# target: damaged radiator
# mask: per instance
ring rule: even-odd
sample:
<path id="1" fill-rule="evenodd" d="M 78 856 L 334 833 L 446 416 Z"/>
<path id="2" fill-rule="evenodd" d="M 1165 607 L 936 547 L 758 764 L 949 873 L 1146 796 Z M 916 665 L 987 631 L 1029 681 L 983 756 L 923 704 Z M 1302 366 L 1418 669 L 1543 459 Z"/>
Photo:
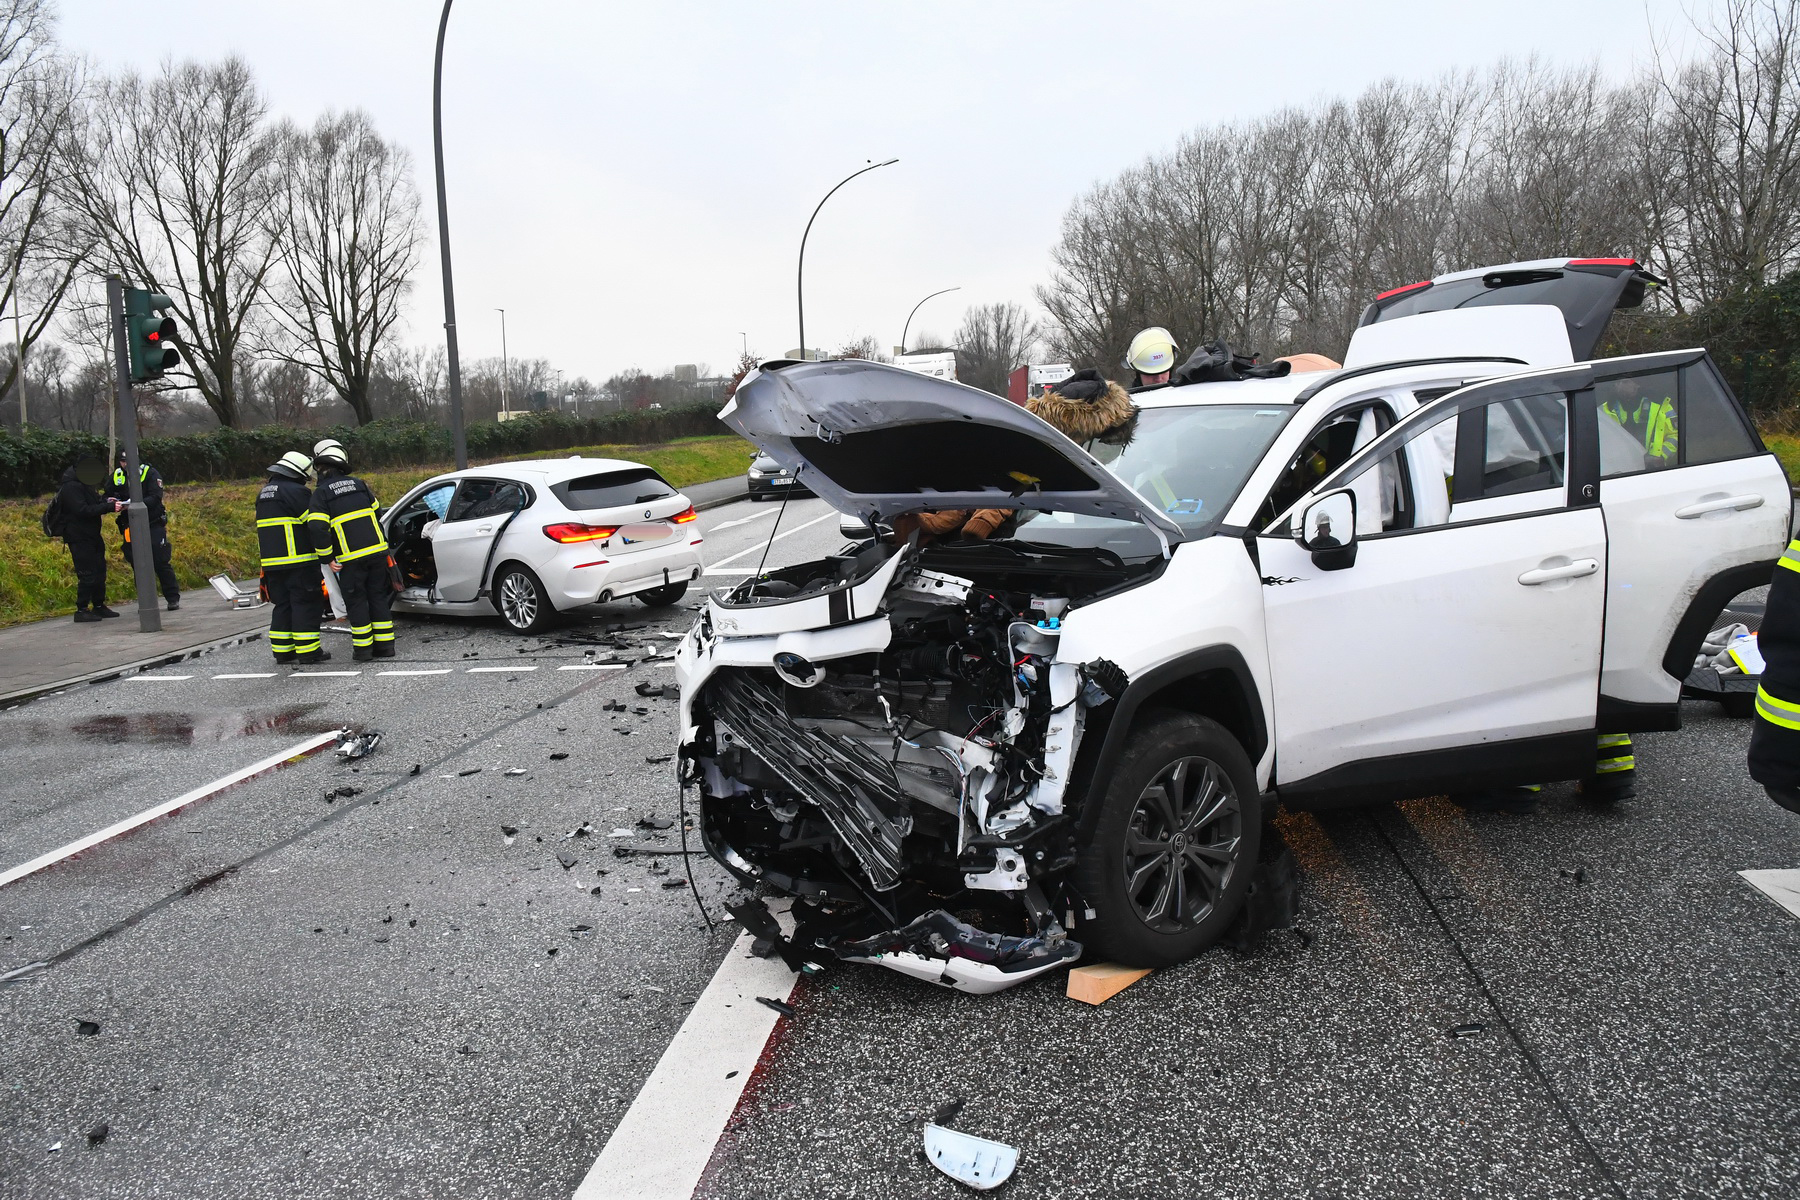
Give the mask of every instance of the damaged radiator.
<path id="1" fill-rule="evenodd" d="M 889 890 L 901 881 L 902 843 L 913 827 L 908 802 L 891 765 L 852 738 L 794 724 L 787 714 L 780 694 L 739 670 L 724 669 L 707 683 L 706 706 L 799 795 L 819 808 L 862 866 L 876 890 Z"/>

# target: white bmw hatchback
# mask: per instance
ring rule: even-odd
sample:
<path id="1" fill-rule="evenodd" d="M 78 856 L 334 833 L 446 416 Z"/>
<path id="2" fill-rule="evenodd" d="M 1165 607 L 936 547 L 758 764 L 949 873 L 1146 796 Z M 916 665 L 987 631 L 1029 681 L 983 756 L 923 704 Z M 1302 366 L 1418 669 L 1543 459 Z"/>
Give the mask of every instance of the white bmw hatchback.
<path id="1" fill-rule="evenodd" d="M 411 490 L 383 514 L 383 525 L 405 586 L 395 602 L 396 611 L 453 615 L 498 615 L 518 632 L 539 632 L 562 610 L 633 596 L 651 607 L 675 603 L 703 570 L 695 511 L 689 500 L 649 466 L 622 460 L 573 457 L 494 464 L 436 476 Z"/>

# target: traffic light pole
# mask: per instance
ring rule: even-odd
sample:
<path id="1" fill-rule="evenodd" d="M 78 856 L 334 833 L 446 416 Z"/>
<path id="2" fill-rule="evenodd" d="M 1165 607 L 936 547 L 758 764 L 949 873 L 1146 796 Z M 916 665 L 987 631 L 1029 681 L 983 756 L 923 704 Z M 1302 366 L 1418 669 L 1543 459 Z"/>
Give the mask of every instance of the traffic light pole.
<path id="1" fill-rule="evenodd" d="M 433 129 L 437 200 L 444 297 L 448 393 L 455 466 L 459 471 L 467 467 L 467 450 L 461 389 L 450 248 L 441 126 L 441 80 L 444 43 L 452 0 L 445 0 L 437 37 L 433 87 Z"/>
<path id="2" fill-rule="evenodd" d="M 159 632 L 162 628 L 153 571 L 148 516 L 143 497 L 137 434 L 137 424 L 129 358 L 122 277 L 114 274 L 107 277 L 107 294 L 115 341 L 115 359 L 118 382 L 117 423 L 126 459 L 125 473 L 129 497 L 128 526 L 141 632 Z"/>

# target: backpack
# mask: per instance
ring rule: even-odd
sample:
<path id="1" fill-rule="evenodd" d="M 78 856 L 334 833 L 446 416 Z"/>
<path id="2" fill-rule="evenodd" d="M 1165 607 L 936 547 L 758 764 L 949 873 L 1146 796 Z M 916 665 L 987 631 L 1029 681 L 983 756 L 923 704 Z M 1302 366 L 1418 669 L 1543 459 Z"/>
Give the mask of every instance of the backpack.
<path id="1" fill-rule="evenodd" d="M 60 495 L 52 497 L 49 503 L 41 515 L 41 526 L 43 534 L 48 538 L 60 538 L 64 536 L 64 516 L 60 502 Z"/>

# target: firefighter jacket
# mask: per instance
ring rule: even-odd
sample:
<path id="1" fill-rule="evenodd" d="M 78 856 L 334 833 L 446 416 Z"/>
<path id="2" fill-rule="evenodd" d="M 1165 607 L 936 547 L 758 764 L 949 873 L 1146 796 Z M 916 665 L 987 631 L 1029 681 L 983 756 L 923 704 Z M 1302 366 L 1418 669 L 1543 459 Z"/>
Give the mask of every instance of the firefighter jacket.
<path id="1" fill-rule="evenodd" d="M 317 558 L 308 527 L 311 493 L 303 482 L 272 475 L 258 494 L 255 511 L 260 559 L 263 570 L 284 568 L 316 562 Z"/>
<path id="2" fill-rule="evenodd" d="M 1800 787 L 1800 540 L 1792 541 L 1776 567 L 1757 641 L 1765 665 L 1756 696 L 1754 722 L 1749 750 L 1749 773 L 1754 780 L 1768 787 L 1791 789 Z"/>
<path id="3" fill-rule="evenodd" d="M 321 477 L 312 499 L 310 522 L 312 543 L 320 558 L 345 563 L 389 550 L 377 518 L 378 500 L 365 482 L 355 477 L 328 469 Z"/>
<path id="4" fill-rule="evenodd" d="M 149 525 L 153 528 L 166 525 L 167 519 L 162 478 L 155 468 L 146 463 L 140 463 L 139 472 L 140 483 Z M 125 470 L 121 467 L 114 470 L 111 485 L 107 491 L 107 496 L 129 502 L 130 494 Z M 117 525 L 122 532 L 128 529 L 128 513 L 122 510 L 117 516 Z"/>

